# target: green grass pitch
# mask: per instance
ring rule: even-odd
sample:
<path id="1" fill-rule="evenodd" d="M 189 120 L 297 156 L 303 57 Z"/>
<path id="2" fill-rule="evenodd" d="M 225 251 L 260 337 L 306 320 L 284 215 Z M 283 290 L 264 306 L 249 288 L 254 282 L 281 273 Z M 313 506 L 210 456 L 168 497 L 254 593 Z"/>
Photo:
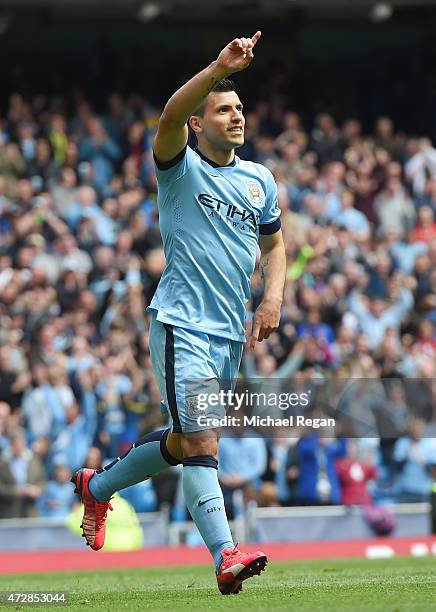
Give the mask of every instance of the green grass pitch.
<path id="1" fill-rule="evenodd" d="M 222 596 L 218 591 L 211 566 L 197 566 L 93 571 L 5 576 L 0 577 L 0 590 L 53 591 L 62 590 L 70 592 L 70 606 L 35 606 L 39 610 L 63 609 L 68 611 L 101 610 L 115 612 L 119 610 L 186 611 L 237 611 L 277 610 L 349 612 L 365 611 L 396 612 L 405 611 L 428 612 L 436 609 L 436 558 L 402 558 L 380 560 L 364 560 L 360 559 L 301 562 L 270 562 L 264 573 L 245 582 L 242 592 L 236 596 Z M 34 606 L 14 605 L 0 608 L 27 609 Z"/>

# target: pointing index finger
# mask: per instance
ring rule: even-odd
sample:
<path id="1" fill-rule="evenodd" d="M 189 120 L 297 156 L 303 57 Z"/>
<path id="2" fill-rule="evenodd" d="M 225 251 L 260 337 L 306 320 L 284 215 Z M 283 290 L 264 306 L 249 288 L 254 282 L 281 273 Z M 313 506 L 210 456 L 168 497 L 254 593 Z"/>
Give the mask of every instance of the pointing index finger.
<path id="1" fill-rule="evenodd" d="M 259 322 L 258 324 L 255 320 L 253 323 L 253 328 L 251 337 L 250 342 L 250 346 L 253 350 L 255 347 L 257 339 L 258 340 L 260 329 L 261 327 Z"/>
<path id="2" fill-rule="evenodd" d="M 253 44 L 253 47 L 256 44 L 261 36 L 261 31 L 258 31 L 252 36 L 251 40 Z"/>

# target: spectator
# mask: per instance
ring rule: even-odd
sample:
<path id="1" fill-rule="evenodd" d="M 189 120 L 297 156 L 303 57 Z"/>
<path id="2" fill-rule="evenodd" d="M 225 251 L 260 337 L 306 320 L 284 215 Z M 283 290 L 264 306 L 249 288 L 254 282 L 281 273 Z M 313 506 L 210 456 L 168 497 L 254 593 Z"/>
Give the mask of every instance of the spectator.
<path id="1" fill-rule="evenodd" d="M 369 305 L 365 304 L 361 296 L 355 292 L 351 293 L 349 305 L 351 312 L 356 316 L 362 332 L 368 335 L 370 339 L 370 347 L 376 349 L 379 345 L 387 328 L 390 327 L 398 329 L 403 317 L 413 304 L 413 297 L 409 289 L 401 288 L 397 300 L 389 306 L 380 298 L 376 298 L 371 301 Z"/>
<path id="2" fill-rule="evenodd" d="M 271 451 L 272 469 L 275 488 L 274 505 L 280 504 L 285 506 L 290 505 L 295 505 L 297 498 L 297 488 L 299 473 L 298 437 L 290 437 L 290 432 L 286 430 L 284 438 L 277 437 L 273 437 Z M 298 435 L 298 431 L 294 433 Z"/>
<path id="3" fill-rule="evenodd" d="M 426 138 L 422 138 L 419 142 L 419 147 L 417 151 L 406 163 L 405 169 L 407 177 L 412 183 L 414 192 L 417 196 L 423 194 L 426 185 L 427 173 L 431 176 L 436 175 L 436 150 L 433 148 L 430 140 Z"/>
<path id="4" fill-rule="evenodd" d="M 428 244 L 436 238 L 436 224 L 434 211 L 428 205 L 424 205 L 419 208 L 417 216 L 417 222 L 415 228 L 412 232 L 412 240 L 415 242 L 421 242 L 425 244 Z"/>
<path id="5" fill-rule="evenodd" d="M 58 435 L 54 441 L 51 449 L 52 461 L 55 465 L 64 464 L 73 471 L 78 469 L 83 466 L 90 446 L 91 446 L 95 437 L 97 428 L 97 407 L 95 395 L 92 389 L 92 380 L 89 374 L 82 373 L 79 378 L 81 393 L 81 403 L 80 407 L 76 402 L 71 403 L 66 410 L 66 426 Z"/>
<path id="6" fill-rule="evenodd" d="M 369 282 L 367 290 L 367 294 L 372 298 L 377 298 L 384 299 L 388 297 L 389 283 L 392 271 L 392 261 L 389 255 L 385 251 L 380 251 L 377 255 L 375 265 L 371 266 L 369 273 Z"/>
<path id="7" fill-rule="evenodd" d="M 219 478 L 223 492 L 226 508 L 229 518 L 232 518 L 241 510 L 234 506 L 237 499 L 234 494 L 239 491 L 243 493 L 245 500 L 256 499 L 262 485 L 261 478 L 267 467 L 267 454 L 264 440 L 252 430 L 233 427 L 231 434 L 221 437 L 219 453 Z"/>
<path id="8" fill-rule="evenodd" d="M 23 174 L 25 167 L 25 163 L 20 150 L 16 143 L 6 143 L 2 142 L 0 137 L 0 176 L 2 176 L 4 180 L 4 185 L 3 190 L 4 194 L 7 198 L 11 198 L 15 197 L 16 193 L 17 177 Z"/>
<path id="9" fill-rule="evenodd" d="M 42 464 L 46 474 L 50 474 L 52 471 L 52 465 L 50 459 L 50 452 L 51 444 L 50 439 L 46 436 L 40 436 L 35 439 L 32 444 L 31 449 L 38 461 Z"/>
<path id="10" fill-rule="evenodd" d="M 54 114 L 51 118 L 49 133 L 49 141 L 53 150 L 53 156 L 55 160 L 59 165 L 64 163 L 66 159 L 66 153 L 68 146 L 68 137 L 66 133 L 66 124 L 65 117 L 60 114 Z"/>
<path id="11" fill-rule="evenodd" d="M 93 183 L 97 190 L 101 190 L 106 184 L 110 182 L 113 176 L 115 168 L 115 163 L 121 158 L 121 152 L 118 146 L 107 134 L 101 121 L 95 117 L 90 117 L 87 121 L 86 126 L 87 136 L 80 143 L 79 147 L 81 160 L 90 162 L 93 170 Z"/>
<path id="12" fill-rule="evenodd" d="M 430 176 L 427 181 L 423 195 L 418 198 L 417 202 L 418 206 L 427 205 L 432 209 L 435 214 L 436 212 L 436 176 Z"/>
<path id="13" fill-rule="evenodd" d="M 334 119 L 330 114 L 322 113 L 315 118 L 315 127 L 312 132 L 311 137 L 311 148 L 317 153 L 319 167 L 323 166 L 325 163 L 342 159 L 342 153 L 340 143 L 340 135 L 335 125 Z"/>
<path id="14" fill-rule="evenodd" d="M 89 468 L 96 470 L 100 470 L 103 466 L 102 457 L 102 453 L 99 448 L 95 446 L 91 446 L 88 450 L 87 456 L 84 465 Z"/>
<path id="15" fill-rule="evenodd" d="M 436 440 L 433 438 L 423 438 L 425 423 L 422 419 L 412 419 L 409 424 L 407 435 L 399 439 L 395 445 L 393 457 L 398 469 L 398 475 L 394 490 L 399 500 L 403 502 L 422 502 L 428 500 L 432 489 L 432 485 L 433 481 L 430 472 L 430 468 L 436 464 Z"/>
<path id="16" fill-rule="evenodd" d="M 354 194 L 355 200 L 355 209 L 363 213 L 371 224 L 375 224 L 376 218 L 374 207 L 374 201 L 379 185 L 377 180 L 374 176 L 375 160 L 369 159 L 364 159 L 359 163 L 352 161 L 352 169 L 347 176 L 347 182 Z M 346 160 L 348 153 L 348 158 L 354 153 L 352 149 L 346 153 Z"/>
<path id="17" fill-rule="evenodd" d="M 71 168 L 65 167 L 60 170 L 58 177 L 58 180 L 54 182 L 51 188 L 51 193 L 55 210 L 60 217 L 66 220 L 69 216 L 70 210 L 76 201 L 78 196 L 77 191 L 77 177 L 75 171 Z"/>
<path id="18" fill-rule="evenodd" d="M 30 382 L 30 375 L 26 370 L 21 373 L 17 373 L 14 368 L 12 362 L 11 352 L 9 346 L 2 346 L 0 349 L 0 400 L 8 403 L 13 411 L 18 409 L 21 403 L 22 396 L 24 391 Z"/>
<path id="19" fill-rule="evenodd" d="M 431 359 L 436 360 L 436 330 L 435 326 L 432 321 L 427 319 L 424 319 L 419 322 L 418 329 L 418 337 L 417 344 L 419 348 L 424 354 L 428 355 Z"/>
<path id="20" fill-rule="evenodd" d="M 11 438 L 11 447 L 5 451 L 0 459 L 0 518 L 22 518 L 36 516 L 37 512 L 36 502 L 42 494 L 46 479 L 43 467 L 27 446 L 24 434 L 17 431 Z"/>
<path id="21" fill-rule="evenodd" d="M 347 447 L 344 439 L 337 439 L 323 438 L 315 434 L 301 438 L 298 444 L 299 462 L 299 471 L 297 487 L 297 499 L 299 504 L 307 505 L 322 504 L 341 504 L 341 495 L 339 478 L 335 462 L 346 455 Z"/>
<path id="22" fill-rule="evenodd" d="M 96 193 L 94 189 L 88 186 L 79 187 L 76 204 L 70 208 L 67 220 L 69 226 L 74 232 L 77 228 L 79 223 L 82 219 L 88 220 L 90 225 L 90 230 L 99 242 L 110 245 L 115 244 L 116 240 L 116 223 L 98 206 Z"/>
<path id="23" fill-rule="evenodd" d="M 382 463 L 386 470 L 386 478 L 391 481 L 393 477 L 395 469 L 394 451 L 397 440 L 401 437 L 405 435 L 408 420 L 410 417 L 411 412 L 408 405 L 404 388 L 397 378 L 392 381 L 386 381 L 386 402 L 381 402 L 375 407 L 374 414 L 376 420 L 378 433 L 380 438 L 380 449 L 382 457 Z"/>
<path id="24" fill-rule="evenodd" d="M 343 188 L 335 164 L 329 164 L 324 167 L 321 177 L 317 184 L 317 190 L 316 195 L 320 204 L 319 212 L 321 219 L 329 222 L 334 220 L 341 211 L 341 194 Z M 317 212 L 315 208 L 315 217 Z"/>
<path id="25" fill-rule="evenodd" d="M 53 182 L 58 171 L 57 163 L 52 158 L 52 153 L 50 144 L 45 138 L 37 138 L 35 146 L 35 157 L 27 162 L 26 174 L 29 178 L 33 185 L 39 191 L 47 191 Z"/>
<path id="26" fill-rule="evenodd" d="M 323 323 L 322 320 L 320 311 L 316 309 L 311 309 L 307 315 L 307 323 L 303 323 L 297 326 L 297 336 L 302 339 L 305 338 L 310 337 L 314 338 L 320 342 L 330 344 L 334 342 L 334 332 L 330 325 Z"/>
<path id="27" fill-rule="evenodd" d="M 56 241 L 55 245 L 60 262 L 60 266 L 62 270 L 70 270 L 85 274 L 88 274 L 92 268 L 92 260 L 90 256 L 86 251 L 79 248 L 78 247 L 76 238 L 70 234 L 65 234 Z"/>
<path id="28" fill-rule="evenodd" d="M 75 501 L 75 497 L 74 492 L 71 486 L 71 482 L 72 473 L 70 469 L 63 465 L 56 466 L 53 480 L 49 480 L 43 494 L 38 501 L 38 505 L 42 516 L 53 518 L 66 518 L 69 514 Z"/>
<path id="29" fill-rule="evenodd" d="M 23 406 L 22 415 L 31 443 L 36 437 L 44 436 L 54 439 L 65 424 L 65 415 L 64 408 L 54 389 L 50 384 L 49 379 L 49 369 L 45 364 L 37 363 L 32 370 L 33 384 L 33 388 L 26 391 L 23 400 Z M 70 403 L 73 400 L 69 398 Z"/>
<path id="30" fill-rule="evenodd" d="M 10 441 L 7 435 L 7 421 L 11 413 L 11 409 L 8 403 L 2 401 L 0 404 L 0 457 L 4 450 L 5 450 L 9 447 Z"/>
<path id="31" fill-rule="evenodd" d="M 339 227 L 342 226 L 351 232 L 358 239 L 361 237 L 365 239 L 369 232 L 369 223 L 367 217 L 360 211 L 354 208 L 355 200 L 354 195 L 350 190 L 346 190 L 342 193 L 341 200 L 341 210 L 337 216 L 333 219 L 335 224 Z"/>
<path id="32" fill-rule="evenodd" d="M 376 196 L 374 203 L 374 209 L 378 220 L 380 231 L 385 234 L 391 231 L 402 237 L 412 227 L 415 215 L 415 210 L 412 202 L 407 195 L 403 186 L 398 178 L 392 178 L 387 181 L 385 188 Z"/>
<path id="33" fill-rule="evenodd" d="M 337 461 L 336 466 L 341 488 L 341 497 L 343 505 L 369 505 L 372 500 L 367 486 L 369 482 L 375 480 L 377 476 L 377 471 L 374 465 L 360 461 L 358 457 L 358 446 L 355 440 L 348 440 L 348 451 L 346 457 Z"/>
<path id="34" fill-rule="evenodd" d="M 428 251 L 428 247 L 425 242 L 417 240 L 412 229 L 412 231 L 407 231 L 404 238 L 402 239 L 394 232 L 390 232 L 387 237 L 387 239 L 389 246 L 389 251 L 399 269 L 406 274 L 411 274 L 414 269 L 416 260 L 418 256 Z"/>

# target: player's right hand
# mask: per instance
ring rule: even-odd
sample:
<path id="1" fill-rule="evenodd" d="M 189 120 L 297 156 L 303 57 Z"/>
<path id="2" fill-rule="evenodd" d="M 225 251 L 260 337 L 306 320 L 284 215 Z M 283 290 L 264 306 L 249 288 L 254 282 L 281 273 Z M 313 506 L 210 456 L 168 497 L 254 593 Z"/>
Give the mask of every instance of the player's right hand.
<path id="1" fill-rule="evenodd" d="M 261 36 L 261 32 L 257 31 L 251 38 L 237 38 L 232 41 L 222 50 L 217 59 L 217 63 L 223 70 L 229 74 L 240 71 L 248 67 L 254 57 L 253 53 L 253 49 Z"/>

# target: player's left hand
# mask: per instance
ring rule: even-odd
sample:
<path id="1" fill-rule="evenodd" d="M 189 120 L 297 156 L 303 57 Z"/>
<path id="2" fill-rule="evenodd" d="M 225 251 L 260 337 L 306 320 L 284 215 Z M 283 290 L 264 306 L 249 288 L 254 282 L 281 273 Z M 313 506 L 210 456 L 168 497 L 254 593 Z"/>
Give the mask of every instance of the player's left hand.
<path id="1" fill-rule="evenodd" d="M 254 58 L 253 49 L 261 36 L 261 32 L 257 31 L 252 37 L 244 38 L 246 37 L 237 38 L 232 41 L 222 50 L 217 59 L 217 63 L 229 74 L 240 71 L 248 67 L 253 59 Z"/>
<path id="2" fill-rule="evenodd" d="M 250 341 L 250 348 L 254 349 L 257 340 L 260 342 L 264 339 L 267 339 L 274 330 L 278 328 L 280 319 L 281 300 L 275 300 L 269 299 L 261 302 L 254 315 L 253 322 L 252 333 Z"/>

